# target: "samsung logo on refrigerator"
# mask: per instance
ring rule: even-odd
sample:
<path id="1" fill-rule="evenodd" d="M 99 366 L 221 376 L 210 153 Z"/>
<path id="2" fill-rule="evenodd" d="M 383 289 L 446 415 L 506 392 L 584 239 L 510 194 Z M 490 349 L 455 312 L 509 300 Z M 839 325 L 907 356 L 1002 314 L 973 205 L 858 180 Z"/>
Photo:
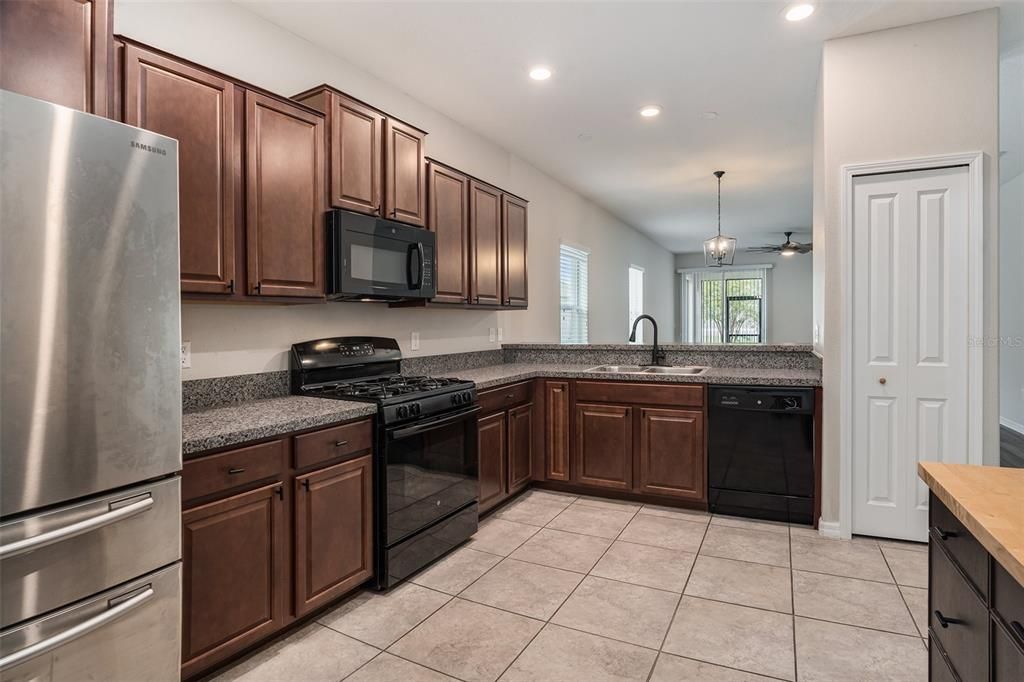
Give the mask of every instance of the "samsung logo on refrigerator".
<path id="1" fill-rule="evenodd" d="M 130 144 L 132 148 L 151 153 L 158 154 L 164 156 L 168 155 L 166 149 L 142 143 L 135 141 L 131 141 Z"/>

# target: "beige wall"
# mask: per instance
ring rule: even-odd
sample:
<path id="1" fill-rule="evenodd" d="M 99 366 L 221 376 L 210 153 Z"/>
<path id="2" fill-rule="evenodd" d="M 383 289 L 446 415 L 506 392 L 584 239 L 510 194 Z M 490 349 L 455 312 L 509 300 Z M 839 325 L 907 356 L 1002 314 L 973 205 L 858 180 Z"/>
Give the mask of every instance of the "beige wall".
<path id="1" fill-rule="evenodd" d="M 813 254 L 786 256 L 771 254 L 741 252 L 736 254 L 734 265 L 770 264 L 774 266 L 768 272 L 768 326 L 767 343 L 812 343 L 812 288 Z M 705 264 L 703 253 L 683 253 L 676 255 L 676 268 L 702 268 Z M 677 322 L 681 316 L 680 285 L 677 280 Z"/>
<path id="2" fill-rule="evenodd" d="M 287 367 L 287 351 L 292 342 L 328 335 L 371 334 L 396 337 L 407 354 L 433 354 L 500 347 L 489 339 L 489 329 L 501 328 L 505 341 L 557 341 L 559 333 L 558 300 L 558 246 L 562 240 L 590 249 L 591 342 L 624 341 L 627 336 L 627 267 L 640 264 L 646 271 L 645 308 L 665 323 L 665 330 L 674 328 L 673 283 L 673 255 L 636 230 L 516 156 L 375 77 L 230 2 L 118 2 L 115 12 L 115 31 L 276 92 L 288 95 L 325 82 L 428 130 L 427 154 L 530 199 L 529 262 L 530 307 L 528 311 L 500 312 L 389 309 L 378 304 L 352 303 L 286 307 L 184 304 L 182 315 L 183 338 L 192 342 L 192 369 L 182 371 L 185 379 L 264 371 Z M 421 334 L 421 350 L 409 349 L 410 333 Z"/>
<path id="3" fill-rule="evenodd" d="M 998 177 L 997 168 L 997 11 L 989 10 L 931 22 L 828 41 L 823 51 L 821 138 L 823 145 L 823 193 L 816 192 L 816 202 L 824 201 L 824 215 L 818 226 L 824 238 L 815 237 L 816 247 L 824 241 L 825 273 L 823 316 L 824 396 L 823 519 L 827 522 L 838 520 L 839 448 L 840 347 L 839 340 L 850 331 L 843 328 L 843 272 L 845 255 L 841 251 L 838 236 L 840 217 L 840 169 L 845 164 L 891 160 L 948 153 L 984 152 L 985 209 L 985 334 L 992 335 L 997 329 L 997 219 Z M 997 447 L 996 358 L 992 352 L 985 357 L 985 413 L 986 453 Z"/>

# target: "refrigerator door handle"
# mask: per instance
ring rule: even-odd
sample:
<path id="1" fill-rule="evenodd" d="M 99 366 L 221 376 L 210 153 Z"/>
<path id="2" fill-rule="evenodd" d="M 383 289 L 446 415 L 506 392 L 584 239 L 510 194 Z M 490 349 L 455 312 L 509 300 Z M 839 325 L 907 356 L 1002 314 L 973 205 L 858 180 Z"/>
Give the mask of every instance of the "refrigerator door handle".
<path id="1" fill-rule="evenodd" d="M 145 511 L 154 505 L 152 494 L 147 494 L 142 498 L 130 503 L 75 523 L 0 546 L 0 560 L 5 560 L 12 557 L 29 552 L 93 531 L 97 529 L 117 522 Z"/>
<path id="2" fill-rule="evenodd" d="M 97 615 L 55 635 L 39 641 L 0 659 L 0 672 L 31 659 L 49 652 L 69 642 L 85 635 L 119 618 L 153 597 L 155 593 L 151 585 L 147 585 L 141 591 Z M 111 604 L 117 600 L 111 600 Z"/>

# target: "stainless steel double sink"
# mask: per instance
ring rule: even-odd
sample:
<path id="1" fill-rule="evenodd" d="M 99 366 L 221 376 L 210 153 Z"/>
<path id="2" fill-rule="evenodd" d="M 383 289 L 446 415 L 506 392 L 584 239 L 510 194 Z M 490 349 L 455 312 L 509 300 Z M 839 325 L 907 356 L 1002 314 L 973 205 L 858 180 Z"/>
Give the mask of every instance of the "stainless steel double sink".
<path id="1" fill-rule="evenodd" d="M 671 375 L 699 375 L 707 371 L 709 367 L 701 366 L 644 366 L 622 365 L 602 365 L 590 368 L 585 371 L 598 373 L 621 374 Z"/>

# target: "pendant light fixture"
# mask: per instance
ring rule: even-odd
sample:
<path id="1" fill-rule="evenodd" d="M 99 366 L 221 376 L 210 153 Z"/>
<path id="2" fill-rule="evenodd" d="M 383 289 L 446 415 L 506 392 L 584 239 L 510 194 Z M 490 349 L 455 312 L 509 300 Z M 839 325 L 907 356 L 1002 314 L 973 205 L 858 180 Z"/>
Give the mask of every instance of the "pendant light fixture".
<path id="1" fill-rule="evenodd" d="M 737 240 L 733 237 L 723 236 L 721 232 L 721 180 L 726 171 L 714 171 L 714 175 L 718 181 L 718 227 L 717 236 L 708 239 L 704 243 L 705 264 L 710 267 L 720 267 L 733 264 Z"/>

